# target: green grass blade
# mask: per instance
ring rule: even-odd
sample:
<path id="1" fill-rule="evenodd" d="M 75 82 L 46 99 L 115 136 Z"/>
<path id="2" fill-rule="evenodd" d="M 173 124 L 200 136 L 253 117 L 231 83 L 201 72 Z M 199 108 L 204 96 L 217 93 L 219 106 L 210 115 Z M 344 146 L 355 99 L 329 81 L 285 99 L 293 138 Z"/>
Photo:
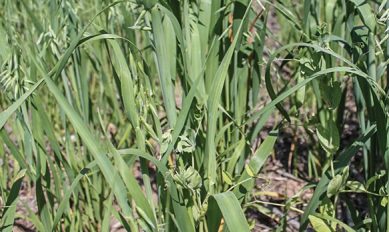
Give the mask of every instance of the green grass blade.
<path id="1" fill-rule="evenodd" d="M 152 22 L 152 27 L 154 39 L 154 43 L 159 75 L 161 83 L 164 103 L 165 108 L 170 126 L 173 127 L 176 121 L 176 110 L 174 94 L 174 90 L 172 82 L 173 77 L 171 75 L 171 64 L 169 63 L 169 59 L 165 59 L 166 56 L 172 55 L 167 49 L 163 27 L 162 20 L 162 15 L 160 10 L 158 6 L 156 6 L 151 10 Z"/>
<path id="2" fill-rule="evenodd" d="M 239 186 L 235 187 L 234 191 L 233 191 L 239 201 L 242 201 L 246 194 L 251 192 L 254 186 L 255 179 L 252 177 L 257 175 L 267 159 L 271 154 L 278 135 L 278 131 L 271 131 L 266 138 L 255 152 L 253 156 L 250 160 L 246 168 L 238 180 L 238 183 L 242 183 Z M 249 174 L 247 168 L 251 172 Z"/>
<path id="3" fill-rule="evenodd" d="M 15 218 L 16 212 L 16 207 L 17 201 L 19 198 L 19 193 L 23 179 L 25 175 L 26 171 L 24 168 L 23 170 L 19 171 L 16 177 L 15 178 L 8 196 L 4 207 L 3 214 L 1 215 L 0 226 L 0 230 L 5 232 L 9 232 L 13 231 L 13 226 Z"/>
<path id="4" fill-rule="evenodd" d="M 207 115 L 208 121 L 207 129 L 206 146 L 205 150 L 206 158 L 205 162 L 208 181 L 208 189 L 210 193 L 214 193 L 215 189 L 217 172 L 215 136 L 216 134 L 216 124 L 218 116 L 218 108 L 225 80 L 226 80 L 228 72 L 228 68 L 235 50 L 239 36 L 238 35 L 242 33 L 242 28 L 250 10 L 250 4 L 247 8 L 239 27 L 235 36 L 234 40 L 229 48 L 216 72 L 215 77 L 216 77 L 212 84 L 211 91 L 207 101 L 208 111 Z"/>
<path id="5" fill-rule="evenodd" d="M 221 222 L 219 216 L 223 216 L 225 224 L 227 225 L 229 231 L 237 231 L 246 232 L 250 231 L 246 219 L 240 206 L 240 204 L 235 195 L 231 192 L 225 192 L 217 194 L 211 196 L 209 201 L 209 222 L 208 220 L 209 225 L 208 227 L 210 232 L 218 231 Z"/>

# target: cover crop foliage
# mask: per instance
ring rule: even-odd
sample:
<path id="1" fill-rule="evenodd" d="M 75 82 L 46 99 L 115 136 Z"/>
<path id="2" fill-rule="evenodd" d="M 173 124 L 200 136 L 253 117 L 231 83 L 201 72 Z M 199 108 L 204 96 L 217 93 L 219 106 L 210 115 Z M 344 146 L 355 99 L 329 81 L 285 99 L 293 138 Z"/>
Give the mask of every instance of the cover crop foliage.
<path id="1" fill-rule="evenodd" d="M 388 34 L 389 0 L 335 0 L 275 1 L 259 0 L 118 0 L 35 0 L 27 1 L 1 0 L 0 5 L 0 144 L 0 197 L 0 231 L 12 231 L 15 220 L 30 222 L 36 231 L 109 231 L 116 222 L 129 231 L 251 231 L 257 223 L 245 213 L 249 210 L 266 215 L 268 205 L 255 199 L 256 181 L 278 141 L 282 140 L 282 131 L 288 129 L 308 143 L 305 156 L 294 150 L 288 160 L 292 173 L 298 174 L 297 166 L 301 157 L 307 161 L 302 164 L 310 182 L 299 193 L 313 189 L 313 196 L 303 205 L 299 195 L 285 200 L 281 205 L 284 213 L 274 229 L 286 231 L 289 211 L 298 212 L 301 232 L 310 227 L 318 231 L 389 231 L 389 143 L 388 136 L 389 45 Z M 352 115 L 357 122 L 358 129 L 354 138 L 342 141 Z M 19 206 L 24 191 L 36 201 Z M 358 198 L 365 199 L 364 207 L 359 207 Z"/>

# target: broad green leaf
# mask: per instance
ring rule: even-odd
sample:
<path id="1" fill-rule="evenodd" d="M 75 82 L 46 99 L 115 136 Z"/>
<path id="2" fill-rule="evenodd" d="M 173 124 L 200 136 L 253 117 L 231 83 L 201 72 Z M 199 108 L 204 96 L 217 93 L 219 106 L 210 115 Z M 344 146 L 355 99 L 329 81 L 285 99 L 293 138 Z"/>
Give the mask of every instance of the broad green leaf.
<path id="1" fill-rule="evenodd" d="M 331 199 L 327 197 L 324 197 L 323 201 L 322 199 L 322 204 L 320 205 L 319 210 L 320 214 L 329 216 L 334 217 L 336 215 L 336 211 L 335 206 Z M 334 229 L 335 229 L 333 225 L 331 223 L 331 228 Z M 336 228 L 336 225 L 335 226 Z"/>
<path id="2" fill-rule="evenodd" d="M 367 191 L 363 184 L 358 181 L 347 181 L 346 186 L 348 188 L 352 191 L 358 193 L 363 193 L 367 192 Z"/>
<path id="3" fill-rule="evenodd" d="M 231 175 L 227 172 L 223 171 L 222 174 L 223 180 L 226 184 L 231 185 L 233 184 Z"/>
<path id="4" fill-rule="evenodd" d="M 165 59 L 166 56 L 171 56 L 175 54 L 169 51 L 166 44 L 165 38 L 162 21 L 162 12 L 157 4 L 156 6 L 151 9 L 152 23 L 153 36 L 156 56 L 156 62 L 158 65 L 159 79 L 161 83 L 163 99 L 165 108 L 170 126 L 171 128 L 175 125 L 177 116 L 176 115 L 176 108 L 174 94 L 174 87 L 172 81 L 173 77 L 171 71 L 171 64 L 169 63 L 170 59 Z"/>
<path id="5" fill-rule="evenodd" d="M 316 217 L 312 215 L 309 215 L 309 219 L 311 224 L 312 224 L 313 229 L 318 232 L 333 232 L 333 231 L 330 226 L 328 226 L 325 222 L 325 221 L 320 218 Z"/>
<path id="6" fill-rule="evenodd" d="M 333 217 L 316 213 L 314 213 L 310 216 L 315 216 L 317 218 L 323 219 L 333 223 L 335 223 L 339 226 L 343 228 L 346 232 L 355 232 L 355 230 L 343 222 Z"/>
<path id="7" fill-rule="evenodd" d="M 312 1 L 310 0 L 304 0 L 303 17 L 303 27 L 304 33 L 306 33 L 309 37 L 309 23 L 311 7 Z"/>
<path id="8" fill-rule="evenodd" d="M 380 202 L 380 204 L 382 207 L 386 207 L 388 203 L 388 197 L 383 197 Z"/>
<path id="9" fill-rule="evenodd" d="M 254 177 L 256 176 L 254 172 L 250 166 L 251 165 L 246 165 L 245 168 L 246 173 L 251 177 L 255 178 Z"/>
<path id="10" fill-rule="evenodd" d="M 246 232 L 250 231 L 245 217 L 241 208 L 240 204 L 235 195 L 231 192 L 225 192 L 223 193 L 215 194 L 211 196 L 209 200 L 208 217 L 208 225 L 209 231 L 219 231 L 221 221 L 221 217 L 223 217 L 225 223 L 229 231 L 237 231 Z"/>
<path id="11" fill-rule="evenodd" d="M 337 108 L 340 102 L 342 93 L 341 83 L 338 81 L 332 81 L 332 84 L 331 82 L 329 86 L 328 83 L 324 84 L 322 93 L 324 99 L 331 109 L 333 109 Z"/>
<path id="12" fill-rule="evenodd" d="M 360 15 L 360 16 L 364 23 L 369 29 L 369 30 L 374 32 L 376 27 L 376 18 L 374 13 L 368 1 L 360 0 L 349 0 L 354 3 Z"/>
<path id="13" fill-rule="evenodd" d="M 114 40 L 108 40 L 109 44 L 113 47 L 113 65 L 117 74 L 120 78 L 120 83 L 121 91 L 124 107 L 128 117 L 130 120 L 134 128 L 137 128 L 139 124 L 139 121 L 135 101 L 135 94 L 131 71 L 129 69 L 124 55 L 120 48 L 118 43 Z"/>
<path id="14" fill-rule="evenodd" d="M 316 131 L 317 136 L 319 141 L 322 146 L 328 153 L 333 154 L 337 151 L 339 147 L 340 139 L 338 129 L 333 121 L 331 119 L 326 122 L 325 128 L 321 125 L 319 125 Z"/>
<path id="15" fill-rule="evenodd" d="M 330 0 L 325 4 L 326 20 L 327 22 L 331 22 L 333 21 L 334 11 L 335 13 L 335 8 L 337 1 L 338 0 Z M 330 29 L 332 29 L 331 27 Z"/>
<path id="16" fill-rule="evenodd" d="M 154 7 L 157 3 L 159 1 L 155 0 L 137 0 L 138 5 L 139 4 L 143 4 L 145 8 L 145 9 L 149 10 Z"/>

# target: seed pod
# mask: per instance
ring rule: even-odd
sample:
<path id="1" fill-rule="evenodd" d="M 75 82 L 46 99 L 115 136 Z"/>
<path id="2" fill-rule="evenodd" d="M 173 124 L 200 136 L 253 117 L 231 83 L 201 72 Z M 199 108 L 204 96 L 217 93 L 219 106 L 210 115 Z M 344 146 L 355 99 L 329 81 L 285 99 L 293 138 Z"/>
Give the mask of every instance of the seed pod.
<path id="1" fill-rule="evenodd" d="M 194 168 L 190 166 L 190 167 L 186 169 L 180 168 L 178 173 L 174 175 L 173 176 L 174 181 L 183 188 L 186 189 L 196 190 L 196 189 L 200 188 L 202 184 L 202 180 L 200 175 L 199 174 Z"/>
<path id="2" fill-rule="evenodd" d="M 327 189 L 327 195 L 329 198 L 337 194 L 342 186 L 342 176 L 340 175 L 336 175 L 329 183 Z"/>

